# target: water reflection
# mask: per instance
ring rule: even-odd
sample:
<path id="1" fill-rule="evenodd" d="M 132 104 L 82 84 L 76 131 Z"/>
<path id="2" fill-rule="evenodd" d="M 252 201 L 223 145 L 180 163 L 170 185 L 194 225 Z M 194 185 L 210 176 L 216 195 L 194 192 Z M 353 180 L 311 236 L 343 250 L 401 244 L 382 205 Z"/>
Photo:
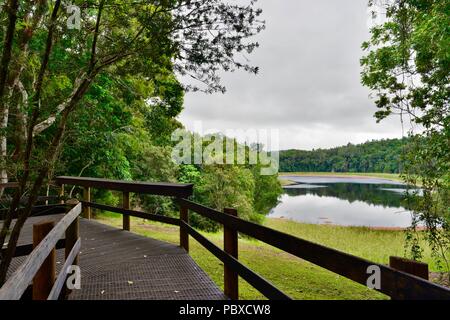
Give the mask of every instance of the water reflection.
<path id="1" fill-rule="evenodd" d="M 383 179 L 353 179 L 343 178 L 330 178 L 298 177 L 296 185 L 286 187 L 280 202 L 270 213 L 270 217 L 283 217 L 303 222 L 319 224 L 328 224 L 381 227 L 398 227 L 403 228 L 411 225 L 411 214 L 408 210 L 404 197 L 405 186 L 400 183 L 388 183 Z"/>

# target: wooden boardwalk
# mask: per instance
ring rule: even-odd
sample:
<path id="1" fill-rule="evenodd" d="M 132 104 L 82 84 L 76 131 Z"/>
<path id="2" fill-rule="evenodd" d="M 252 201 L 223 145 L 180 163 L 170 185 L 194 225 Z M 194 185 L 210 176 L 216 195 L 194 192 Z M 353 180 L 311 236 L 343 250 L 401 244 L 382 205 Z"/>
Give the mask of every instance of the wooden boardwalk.
<path id="1" fill-rule="evenodd" d="M 191 299 L 200 300 L 215 300 L 226 299 L 225 295 L 183 249 L 175 245 L 138 235 L 90 220 L 80 219 L 80 236 L 82 240 L 81 252 L 79 256 L 79 264 L 81 271 L 81 289 L 72 291 L 70 299 L 81 300 L 107 300 L 138 299 L 187 300 Z M 32 225 L 37 222 L 61 219 L 62 215 L 31 217 L 24 227 L 19 244 L 32 244 Z M 57 273 L 64 262 L 64 249 L 57 250 Z M 19 257 L 14 259 L 9 272 L 10 275 L 23 261 L 25 257 Z"/>

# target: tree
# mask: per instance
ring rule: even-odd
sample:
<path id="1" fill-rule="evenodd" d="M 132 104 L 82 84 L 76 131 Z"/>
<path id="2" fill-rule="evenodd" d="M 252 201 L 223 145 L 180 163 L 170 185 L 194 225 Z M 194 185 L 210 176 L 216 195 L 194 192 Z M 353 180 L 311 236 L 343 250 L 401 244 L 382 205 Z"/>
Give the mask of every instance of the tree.
<path id="1" fill-rule="evenodd" d="M 271 175 L 265 175 L 261 174 L 264 163 L 265 155 L 262 146 L 254 149 L 254 145 L 240 144 L 236 139 L 227 137 L 221 134 L 213 134 L 214 138 L 209 135 L 202 137 L 194 133 L 188 133 L 192 138 L 201 139 L 202 147 L 199 151 L 203 160 L 202 164 L 181 164 L 178 174 L 178 181 L 185 183 L 191 183 L 195 185 L 193 197 L 195 201 L 220 211 L 230 207 L 237 209 L 240 218 L 257 223 L 262 222 L 264 218 L 278 202 L 279 197 L 283 191 L 277 174 Z M 219 231 L 220 224 L 193 213 L 190 220 L 193 225 L 201 229 L 211 231 Z M 210 141 L 219 141 L 217 148 L 213 150 L 209 148 Z M 193 141 L 191 141 L 191 159 L 196 152 Z M 234 157 L 233 164 L 227 164 L 227 156 Z M 230 145 L 234 145 L 234 150 L 227 149 Z M 217 152 L 223 147 L 223 153 Z M 241 157 L 242 162 L 236 161 Z M 249 160 L 254 158 L 254 162 Z"/>
<path id="2" fill-rule="evenodd" d="M 450 201 L 450 137 L 449 122 L 450 116 L 449 103 L 450 99 L 449 78 L 450 63 L 449 0 L 393 0 L 382 4 L 370 0 L 370 4 L 382 9 L 386 13 L 385 21 L 371 29 L 371 39 L 363 44 L 363 48 L 369 53 L 360 60 L 363 68 L 362 83 L 373 91 L 377 98 L 375 102 L 378 111 L 374 114 L 379 121 L 393 114 L 401 115 L 402 123 L 405 119 L 423 128 L 423 132 L 417 134 L 410 130 L 411 142 L 403 156 L 404 178 L 407 183 L 423 189 L 423 195 L 413 195 L 411 200 L 416 204 L 415 220 L 427 226 L 426 236 L 434 252 L 450 271 L 448 256 L 450 251 L 450 211 L 448 205 Z M 420 251 L 417 247 L 417 241 L 412 241 L 412 256 L 420 259 Z M 408 236 L 410 240 L 418 237 Z M 416 223 L 411 228 L 415 231 Z"/>
<path id="3" fill-rule="evenodd" d="M 41 188 L 53 167 L 63 144 L 66 129 L 76 110 L 87 101 L 86 95 L 101 77 L 112 74 L 123 79 L 130 75 L 138 76 L 145 80 L 154 79 L 175 72 L 195 78 L 199 83 L 186 86 L 189 90 L 224 91 L 217 74 L 219 70 L 231 71 L 242 69 L 251 72 L 257 72 L 257 68 L 239 60 L 238 54 L 252 52 L 258 45 L 249 38 L 264 28 L 264 23 L 258 20 L 261 10 L 254 8 L 255 0 L 246 5 L 231 5 L 221 0 L 144 0 L 131 2 L 120 0 L 79 0 L 72 3 L 81 9 L 80 23 L 82 27 L 78 30 L 68 30 L 64 3 L 60 0 L 51 1 L 43 0 L 26 1 L 6 0 L 0 18 L 6 28 L 1 30 L 0 99 L 1 167 L 2 183 L 13 177 L 19 183 L 5 219 L 0 235 L 0 246 L 5 243 L 6 236 L 10 233 L 7 249 L 0 262 L 0 285 L 4 282 L 8 267 L 14 254 L 20 232 L 34 205 Z M 20 207 L 19 203 L 26 192 L 28 196 L 25 207 Z M 10 230 L 12 218 L 16 213 L 19 217 L 12 230 Z"/>

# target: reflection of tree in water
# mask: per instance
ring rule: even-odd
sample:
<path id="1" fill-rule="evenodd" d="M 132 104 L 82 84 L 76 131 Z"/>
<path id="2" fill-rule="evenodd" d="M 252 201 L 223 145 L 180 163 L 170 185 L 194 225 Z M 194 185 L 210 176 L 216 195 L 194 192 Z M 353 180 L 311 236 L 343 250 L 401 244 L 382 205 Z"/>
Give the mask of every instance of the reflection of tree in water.
<path id="1" fill-rule="evenodd" d="M 392 207 L 397 208 L 402 207 L 406 208 L 411 207 L 406 204 L 405 195 L 401 192 L 397 192 L 381 189 L 384 188 L 398 189 L 398 185 L 370 184 L 340 183 L 333 184 L 319 184 L 326 187 L 306 188 L 286 188 L 285 193 L 291 196 L 311 194 L 320 196 L 321 197 L 333 197 L 346 200 L 351 203 L 355 201 L 362 201 L 374 205 L 380 205 L 384 207 Z"/>

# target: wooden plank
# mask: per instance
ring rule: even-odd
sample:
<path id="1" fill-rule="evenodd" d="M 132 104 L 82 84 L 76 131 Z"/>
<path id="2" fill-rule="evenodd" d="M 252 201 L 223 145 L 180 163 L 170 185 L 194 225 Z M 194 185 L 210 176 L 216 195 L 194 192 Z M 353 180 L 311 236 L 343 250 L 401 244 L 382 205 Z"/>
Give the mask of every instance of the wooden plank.
<path id="1" fill-rule="evenodd" d="M 233 257 L 222 250 L 206 238 L 193 228 L 182 221 L 181 224 L 185 226 L 191 236 L 195 239 L 209 251 L 230 268 L 236 272 L 245 280 L 269 299 L 278 300 L 290 300 L 290 297 L 281 291 L 268 281 L 257 274 Z"/>
<path id="2" fill-rule="evenodd" d="M 450 289 L 394 269 L 387 266 L 375 263 L 364 259 L 287 234 L 250 222 L 228 215 L 185 199 L 179 199 L 178 202 L 193 211 L 232 229 L 241 232 L 317 265 L 364 285 L 366 285 L 369 275 L 367 269 L 372 266 L 377 266 L 381 272 L 381 288 L 377 290 L 389 296 L 400 296 L 410 299 L 450 299 Z"/>
<path id="3" fill-rule="evenodd" d="M 66 256 L 66 260 L 46 300 L 57 300 L 62 290 L 67 278 L 68 272 L 68 268 L 72 265 L 78 265 L 75 261 L 77 258 L 81 248 L 81 238 L 78 238 L 69 254 Z"/>
<path id="4" fill-rule="evenodd" d="M 33 279 L 32 294 L 32 300 L 46 300 L 48 295 L 50 292 L 55 280 L 56 272 L 56 252 L 54 248 L 53 248 L 43 262 L 35 275 Z M 55 225 L 54 221 L 44 221 L 33 225 L 33 245 L 34 249 L 41 243 L 54 227 Z"/>
<path id="5" fill-rule="evenodd" d="M 130 193 L 128 192 L 123 192 L 122 207 L 127 210 L 130 209 Z M 123 230 L 130 231 L 130 216 L 128 215 L 123 215 Z"/>
<path id="6" fill-rule="evenodd" d="M 189 234 L 187 230 L 184 226 L 185 224 L 189 224 L 189 211 L 186 207 L 182 206 L 180 206 L 180 221 L 186 223 L 180 225 L 180 231 L 179 229 L 180 235 L 180 246 L 186 250 L 186 252 L 189 252 Z"/>
<path id="7" fill-rule="evenodd" d="M 224 263 L 224 292 L 230 299 L 235 300 L 239 300 L 239 295 L 238 274 Z M 224 225 L 224 251 L 238 260 L 238 232 L 229 228 Z M 229 208 L 225 208 L 223 213 L 237 217 L 238 213 L 236 209 Z"/>
<path id="8" fill-rule="evenodd" d="M 90 202 L 83 202 L 83 206 L 90 206 L 90 207 L 106 211 L 114 212 L 122 214 L 149 220 L 156 221 L 173 225 L 180 226 L 179 219 L 166 216 L 159 215 L 148 213 L 132 210 L 125 209 L 107 205 Z"/>
<path id="9" fill-rule="evenodd" d="M 49 254 L 54 248 L 59 239 L 60 239 L 69 225 L 80 215 L 82 209 L 81 202 L 65 215 L 25 260 L 21 266 L 12 274 L 0 289 L 0 300 L 18 300 L 22 295 L 38 270 Z"/>
<path id="10" fill-rule="evenodd" d="M 193 184 L 160 183 L 127 181 L 79 177 L 69 177 L 61 176 L 55 178 L 55 183 L 73 185 L 84 187 L 90 187 L 100 189 L 104 189 L 129 192 L 177 197 L 182 197 L 186 198 L 192 195 L 193 191 Z"/>
<path id="11" fill-rule="evenodd" d="M 147 237 L 123 231 L 114 227 L 100 223 L 94 220 L 79 219 L 83 255 L 80 254 L 79 265 L 81 270 L 82 284 L 81 290 L 73 290 L 67 298 L 71 300 L 122 300 L 135 299 L 154 300 L 169 299 L 180 300 L 193 298 L 203 300 L 227 299 L 223 292 L 192 259 L 189 255 L 179 248 L 178 244 L 172 244 Z M 43 218 L 32 218 L 27 221 L 20 240 L 25 243 L 31 236 L 31 225 Z M 104 293 L 97 288 L 108 286 L 113 278 L 115 284 L 113 290 L 105 289 Z M 19 267 L 20 263 L 14 263 L 11 267 L 11 274 Z M 58 273 L 65 261 L 63 256 L 61 264 L 56 266 Z M 129 285 L 128 280 L 133 281 L 135 285 Z M 63 293 L 68 289 L 64 284 Z M 104 278 L 105 272 L 111 276 Z M 137 280 L 140 288 L 135 288 Z M 61 293 L 59 299 L 66 297 Z M 57 251 L 57 260 L 61 253 Z M 21 298 L 26 298 L 24 293 Z M 157 286 L 158 290 L 154 290 Z"/>

